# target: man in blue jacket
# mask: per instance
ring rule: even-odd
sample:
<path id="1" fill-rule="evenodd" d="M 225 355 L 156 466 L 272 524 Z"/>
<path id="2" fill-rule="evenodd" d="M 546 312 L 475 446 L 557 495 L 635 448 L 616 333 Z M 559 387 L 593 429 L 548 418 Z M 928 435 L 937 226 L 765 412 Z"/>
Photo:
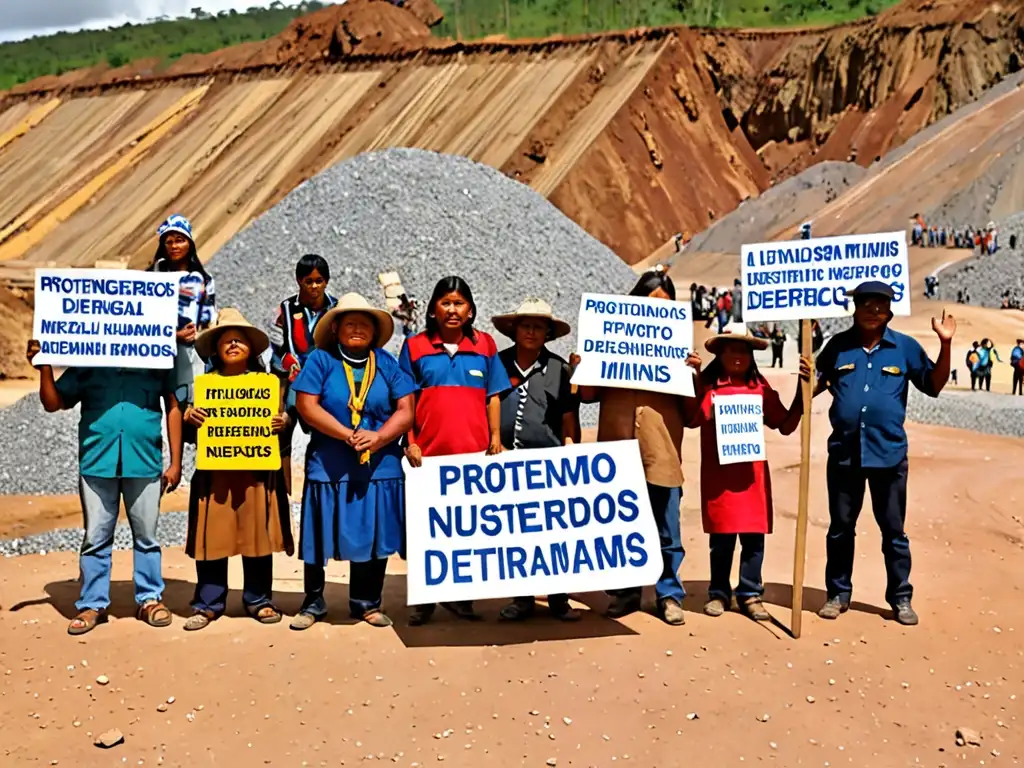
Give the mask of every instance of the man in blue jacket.
<path id="1" fill-rule="evenodd" d="M 850 607 L 856 523 L 863 505 L 866 485 L 870 490 L 874 514 L 882 534 L 882 548 L 887 574 L 886 598 L 899 624 L 916 625 L 919 619 L 911 604 L 913 590 L 909 580 L 911 565 L 909 540 L 905 532 L 908 467 L 908 443 L 904 427 L 909 383 L 930 397 L 937 397 L 950 377 L 951 343 L 957 326 L 954 318 L 943 311 L 942 320 L 932 319 L 932 326 L 941 343 L 938 359 L 933 363 L 917 340 L 889 328 L 894 290 L 885 282 L 869 281 L 848 292 L 855 306 L 853 327 L 832 337 L 816 361 L 819 377 L 815 395 L 827 389 L 834 397 L 829 416 L 833 429 L 828 445 L 827 481 L 831 524 L 827 536 L 826 582 L 828 599 L 818 615 L 833 620 Z"/>

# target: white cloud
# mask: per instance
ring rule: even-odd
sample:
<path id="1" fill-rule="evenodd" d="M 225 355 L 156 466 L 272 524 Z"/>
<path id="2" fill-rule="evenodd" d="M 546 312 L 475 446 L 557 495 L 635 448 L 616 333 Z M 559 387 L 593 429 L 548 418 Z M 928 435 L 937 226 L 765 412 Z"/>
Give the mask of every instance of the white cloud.
<path id="1" fill-rule="evenodd" d="M 172 17 L 189 16 L 193 7 L 200 7 L 211 13 L 232 9 L 243 11 L 250 6 L 269 6 L 269 0 L 34 0 L 0 0 L 0 40 L 13 40 L 54 33 L 63 30 L 75 30 L 85 28 L 102 28 L 119 25 L 129 22 L 136 23 L 164 15 Z M 292 5 L 296 0 L 286 0 L 286 4 Z"/>

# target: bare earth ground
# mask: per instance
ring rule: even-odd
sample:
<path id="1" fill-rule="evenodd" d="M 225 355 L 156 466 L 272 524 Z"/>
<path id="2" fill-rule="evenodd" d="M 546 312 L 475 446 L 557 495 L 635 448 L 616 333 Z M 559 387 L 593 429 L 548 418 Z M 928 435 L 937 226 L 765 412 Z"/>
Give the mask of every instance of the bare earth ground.
<path id="1" fill-rule="evenodd" d="M 600 617 L 604 596 L 584 595 L 585 618 L 574 627 L 543 618 L 519 627 L 496 623 L 500 600 L 482 604 L 487 621 L 471 626 L 440 614 L 434 625 L 413 630 L 405 626 L 403 563 L 393 561 L 384 599 L 397 627 L 387 631 L 354 624 L 347 618 L 347 568 L 335 563 L 329 568 L 330 620 L 302 634 L 243 618 L 236 594 L 228 616 L 197 635 L 182 632 L 195 572 L 180 549 L 166 552 L 167 603 L 177 615 L 173 628 L 154 630 L 131 619 L 130 553 L 115 553 L 113 621 L 81 639 L 64 634 L 77 591 L 74 553 L 0 560 L 0 666 L 4 672 L 0 716 L 9 737 L 0 742 L 4 765 L 349 765 L 383 759 L 401 765 L 455 765 L 604 766 L 747 765 L 761 761 L 784 766 L 1017 765 L 1024 759 L 1024 650 L 1020 566 L 1024 544 L 1018 481 L 1024 441 L 976 435 L 942 428 L 910 426 L 912 467 L 909 505 L 920 628 L 903 629 L 888 619 L 878 535 L 868 511 L 861 520 L 855 609 L 833 624 L 819 620 L 827 511 L 823 474 L 827 402 L 816 405 L 804 637 L 793 641 L 781 626 L 757 625 L 734 613 L 712 620 L 699 613 L 706 592 L 707 546 L 700 528 L 696 435 L 687 436 L 684 530 L 687 626 L 671 629 L 647 613 L 616 622 Z M 781 624 L 788 625 L 800 438 L 769 435 L 778 521 L 764 565 L 770 608 Z M 281 555 L 276 562 L 278 601 L 285 613 L 295 613 L 301 600 L 301 564 Z M 125 743 L 104 753 L 92 739 L 112 727 L 124 732 Z M 953 734 L 962 725 L 981 732 L 982 747 L 957 748 Z M 794 384 L 791 376 L 779 384 L 787 397 Z"/>

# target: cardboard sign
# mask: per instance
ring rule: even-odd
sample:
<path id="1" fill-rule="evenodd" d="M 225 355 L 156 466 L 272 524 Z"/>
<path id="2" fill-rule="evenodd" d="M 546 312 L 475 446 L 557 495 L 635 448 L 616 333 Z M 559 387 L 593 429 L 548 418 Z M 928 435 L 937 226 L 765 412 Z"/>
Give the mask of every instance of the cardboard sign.
<path id="1" fill-rule="evenodd" d="M 278 436 L 272 432 L 271 419 L 279 412 L 280 382 L 275 375 L 264 373 L 250 373 L 237 376 L 224 376 L 216 374 L 204 374 L 195 378 L 195 407 L 206 411 L 207 417 L 202 427 L 198 430 L 196 468 L 206 470 L 246 470 L 259 471 L 280 469 L 281 463 Z"/>
<path id="2" fill-rule="evenodd" d="M 75 269 L 37 269 L 35 273 L 35 302 L 33 337 L 40 342 L 41 349 L 33 363 L 39 365 L 46 364 L 59 367 L 110 367 L 164 369 L 172 368 L 177 348 L 175 339 L 178 309 L 178 277 L 174 275 L 121 270 Z"/>
<path id="3" fill-rule="evenodd" d="M 583 294 L 581 301 L 578 328 L 578 345 L 581 361 L 572 378 L 573 385 L 637 389 L 688 396 L 694 396 L 693 369 L 685 364 L 693 346 L 693 326 L 689 304 L 669 300 L 615 295 Z"/>
<path id="4" fill-rule="evenodd" d="M 763 408 L 763 399 L 761 395 L 718 395 L 713 398 L 714 414 L 719 464 L 723 465 L 766 460 Z"/>
<path id="5" fill-rule="evenodd" d="M 492 457 L 477 455 L 424 458 L 421 468 L 406 468 L 408 604 L 594 591 L 655 584 L 662 571 L 660 543 L 649 500 L 638 444 L 635 440 L 529 450 L 514 450 Z"/>
<path id="6" fill-rule="evenodd" d="M 895 315 L 910 315 L 910 274 L 905 232 L 859 235 L 748 245 L 742 246 L 741 267 L 744 300 L 743 317 L 746 323 L 756 322 L 844 317 L 853 314 L 853 304 L 844 292 L 866 281 L 881 281 L 892 287 L 895 297 L 891 308 Z"/>

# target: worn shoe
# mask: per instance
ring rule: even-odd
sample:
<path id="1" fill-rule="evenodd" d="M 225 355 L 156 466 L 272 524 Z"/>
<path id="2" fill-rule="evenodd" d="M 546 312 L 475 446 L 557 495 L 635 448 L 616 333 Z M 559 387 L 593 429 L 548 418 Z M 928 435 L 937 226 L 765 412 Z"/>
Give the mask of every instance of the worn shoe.
<path id="1" fill-rule="evenodd" d="M 818 613 L 819 617 L 830 620 L 836 620 L 842 613 L 849 611 L 849 598 L 844 598 L 840 596 L 835 596 L 827 600 Z"/>
<path id="2" fill-rule="evenodd" d="M 671 598 L 667 598 L 661 602 L 659 607 L 661 616 L 665 623 L 673 626 L 677 626 L 685 624 L 685 614 L 679 602 Z"/>
<path id="3" fill-rule="evenodd" d="M 454 601 L 450 602 L 442 602 L 441 606 L 452 613 L 457 617 L 464 620 L 473 621 L 481 621 L 483 617 L 475 612 L 472 601 Z"/>
<path id="4" fill-rule="evenodd" d="M 639 595 L 615 595 L 612 600 L 606 611 L 606 617 L 614 619 L 622 618 L 632 613 L 639 611 L 641 607 L 641 599 Z"/>
<path id="5" fill-rule="evenodd" d="M 912 607 L 910 598 L 905 598 L 898 601 L 893 607 L 895 621 L 904 626 L 916 626 L 919 622 L 919 617 Z"/>
<path id="6" fill-rule="evenodd" d="M 424 625 L 430 621 L 435 611 L 436 606 L 433 604 L 415 606 L 408 619 L 409 626 L 420 626 Z"/>
<path id="7" fill-rule="evenodd" d="M 704 605 L 704 614 L 711 617 L 721 617 L 728 609 L 728 604 L 725 598 L 719 597 L 710 597 Z"/>
<path id="8" fill-rule="evenodd" d="M 754 621 L 762 622 L 771 620 L 771 616 L 764 606 L 761 598 L 757 596 L 752 596 L 741 601 L 740 605 L 742 613 Z"/>
<path id="9" fill-rule="evenodd" d="M 296 631 L 302 631 L 311 628 L 321 618 L 307 611 L 301 611 L 294 616 L 289 625 L 289 628 Z"/>

